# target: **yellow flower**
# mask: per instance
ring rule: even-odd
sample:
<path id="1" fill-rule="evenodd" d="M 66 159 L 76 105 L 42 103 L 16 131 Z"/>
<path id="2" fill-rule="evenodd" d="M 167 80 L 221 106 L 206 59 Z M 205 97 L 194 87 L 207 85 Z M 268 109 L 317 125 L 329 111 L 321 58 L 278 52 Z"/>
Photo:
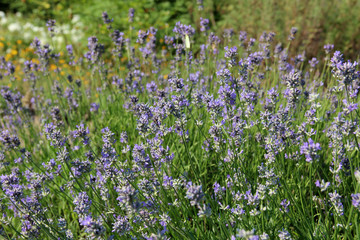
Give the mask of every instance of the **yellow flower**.
<path id="1" fill-rule="evenodd" d="M 5 60 L 7 61 L 11 59 L 12 55 L 10 53 L 5 55 Z"/>
<path id="2" fill-rule="evenodd" d="M 15 49 L 12 49 L 11 51 L 11 55 L 16 56 L 18 53 L 19 52 Z"/>
<path id="3" fill-rule="evenodd" d="M 22 40 L 17 40 L 17 44 L 19 45 L 22 44 Z"/>
<path id="4" fill-rule="evenodd" d="M 50 70 L 53 71 L 57 69 L 57 66 L 55 64 L 51 64 L 50 66 Z"/>
<path id="5" fill-rule="evenodd" d="M 29 47 L 28 47 L 27 48 L 26 47 L 24 51 L 26 52 L 30 52 L 34 50 L 33 49 Z"/>

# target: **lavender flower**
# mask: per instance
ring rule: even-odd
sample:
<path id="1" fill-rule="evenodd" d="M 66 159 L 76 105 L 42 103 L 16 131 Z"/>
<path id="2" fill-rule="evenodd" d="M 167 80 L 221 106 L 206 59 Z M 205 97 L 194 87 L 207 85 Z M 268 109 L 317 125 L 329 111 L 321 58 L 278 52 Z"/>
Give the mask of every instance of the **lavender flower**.
<path id="1" fill-rule="evenodd" d="M 209 24 L 209 20 L 207 19 L 200 18 L 200 26 L 201 26 L 200 30 L 201 32 L 205 32 L 209 30 L 210 29 Z"/>
<path id="2" fill-rule="evenodd" d="M 282 231 L 279 231 L 279 235 L 278 233 L 279 239 L 284 240 L 290 240 L 292 239 L 290 234 L 287 230 L 283 229 Z"/>
<path id="3" fill-rule="evenodd" d="M 107 25 L 108 25 L 108 28 L 111 28 L 109 24 L 113 22 L 113 19 L 110 19 L 107 13 L 108 12 L 103 12 L 102 15 L 103 22 Z"/>
<path id="4" fill-rule="evenodd" d="M 15 93 L 14 93 L 7 87 L 3 87 L 2 89 L 1 87 L 0 93 L 4 100 L 5 100 L 11 111 L 18 112 L 20 109 L 22 105 L 22 104 L 21 100 L 23 96 L 19 93 L 21 92 Z"/>
<path id="5" fill-rule="evenodd" d="M 259 238 L 260 237 L 254 234 L 255 230 L 247 231 L 243 229 L 237 229 L 237 232 L 236 237 L 238 238 L 242 238 L 252 240 L 258 240 Z"/>
<path id="6" fill-rule="evenodd" d="M 97 38 L 93 36 L 88 38 L 88 47 L 89 51 L 84 55 L 91 63 L 95 63 L 99 60 L 101 56 L 104 52 L 104 45 L 98 43 L 98 39 Z"/>
<path id="7" fill-rule="evenodd" d="M 336 190 L 335 192 L 331 193 L 329 193 L 330 201 L 332 204 L 335 210 L 336 214 L 340 216 L 341 215 L 343 215 L 344 208 L 342 203 L 341 200 L 341 195 L 338 194 Z"/>
<path id="8" fill-rule="evenodd" d="M 184 41 L 186 34 L 189 37 L 193 36 L 195 33 L 195 29 L 190 25 L 185 25 L 180 22 L 177 22 L 174 28 L 173 27 L 173 32 L 177 35 L 174 35 L 178 38 L 181 37 Z"/>
<path id="9" fill-rule="evenodd" d="M 92 203 L 92 202 L 89 198 L 86 192 L 81 192 L 75 197 L 73 202 L 75 206 L 74 211 L 75 212 L 81 216 L 83 216 L 89 214 L 90 207 Z M 90 216 L 88 216 L 84 218 L 88 218 Z"/>
<path id="10" fill-rule="evenodd" d="M 54 35 L 55 27 L 54 29 L 56 22 L 54 19 L 51 19 L 47 21 L 46 26 L 48 27 L 48 31 L 49 31 L 52 38 Z"/>
<path id="11" fill-rule="evenodd" d="M 286 199 L 282 200 L 284 201 L 281 201 L 280 205 L 282 206 L 280 209 L 281 212 L 285 213 L 289 212 L 289 208 L 288 208 L 290 204 L 290 201 Z"/>
<path id="12" fill-rule="evenodd" d="M 113 228 L 112 232 L 116 232 L 117 233 L 121 236 L 125 235 L 128 232 L 133 228 L 131 226 L 129 220 L 127 216 L 121 217 L 123 216 L 117 216 L 116 219 L 115 223 L 113 224 Z"/>
<path id="13" fill-rule="evenodd" d="M 81 138 L 82 141 L 84 145 L 88 145 L 89 144 L 89 140 L 88 133 L 89 135 L 89 130 L 87 127 L 85 130 L 84 124 L 81 124 L 76 126 L 77 129 L 72 132 L 73 137 L 76 138 Z"/>
<path id="14" fill-rule="evenodd" d="M 236 93 L 234 89 L 231 89 L 229 85 L 224 85 L 226 86 L 221 86 L 219 90 L 219 94 L 222 100 L 227 103 L 231 105 L 235 105 L 236 99 L 237 94 Z"/>
<path id="15" fill-rule="evenodd" d="M 46 135 L 47 139 L 51 141 L 51 145 L 57 148 L 64 146 L 65 142 L 66 142 L 67 138 L 63 136 L 61 132 L 53 123 L 49 123 L 44 125 L 44 132 Z"/>
<path id="16" fill-rule="evenodd" d="M 321 183 L 318 179 L 315 183 L 315 185 L 320 188 L 322 192 L 327 190 L 329 188 L 330 184 L 330 182 L 325 182 L 323 178 L 321 181 Z"/>
<path id="17" fill-rule="evenodd" d="M 186 199 L 187 197 L 190 201 L 190 203 L 192 206 L 199 205 L 203 199 L 205 195 L 204 194 L 202 190 L 202 186 L 200 185 L 195 185 L 191 182 L 190 181 L 187 185 Z"/>
<path id="18" fill-rule="evenodd" d="M 84 227 L 89 239 L 98 239 L 105 233 L 105 229 L 102 223 L 99 219 L 95 219 L 90 215 L 86 215 L 88 216 L 82 217 L 79 221 L 80 225 Z"/>
<path id="19" fill-rule="evenodd" d="M 305 155 L 306 159 L 307 162 L 311 162 L 314 160 L 319 159 L 320 156 L 316 152 L 321 150 L 320 144 L 319 143 L 315 143 L 310 137 L 308 140 L 308 142 L 303 142 L 305 143 L 301 146 L 300 151 L 301 154 Z"/>
<path id="20" fill-rule="evenodd" d="M 357 209 L 360 211 L 360 193 L 356 193 L 358 194 L 351 194 L 352 200 L 352 205 Z"/>
<path id="21" fill-rule="evenodd" d="M 100 107 L 101 106 L 97 103 L 91 103 L 90 106 L 90 111 L 94 113 L 98 113 L 98 111 Z"/>
<path id="22" fill-rule="evenodd" d="M 17 148 L 20 144 L 20 140 L 19 139 L 16 135 L 12 134 L 7 130 L 4 130 L 0 132 L 0 141 L 4 146 L 7 149 L 13 149 Z"/>
<path id="23" fill-rule="evenodd" d="M 129 23 L 132 23 L 134 19 L 134 16 L 135 12 L 134 8 L 130 8 L 128 13 L 128 17 Z"/>
<path id="24" fill-rule="evenodd" d="M 290 33 L 289 37 L 288 37 L 290 41 L 294 40 L 295 39 L 295 35 L 298 31 L 299 30 L 295 27 L 292 27 L 290 31 Z"/>
<path id="25" fill-rule="evenodd" d="M 247 33 L 244 31 L 240 31 L 239 36 L 240 45 L 244 47 L 245 46 L 245 42 L 247 38 Z"/>
<path id="26" fill-rule="evenodd" d="M 232 38 L 234 34 L 234 30 L 231 28 L 229 29 L 224 29 L 223 36 L 223 37 L 229 41 L 230 43 L 232 40 Z"/>
<path id="27" fill-rule="evenodd" d="M 313 59 L 309 60 L 309 63 L 311 68 L 315 68 L 316 66 L 319 62 L 316 58 L 311 58 Z"/>
<path id="28" fill-rule="evenodd" d="M 235 46 L 231 48 L 230 49 L 227 45 L 224 49 L 225 49 L 225 58 L 230 58 L 230 59 L 235 57 L 237 54 L 237 47 Z"/>
<path id="29" fill-rule="evenodd" d="M 203 10 L 204 6 L 203 5 L 203 0 L 197 0 L 198 9 L 199 11 Z"/>
<path id="30" fill-rule="evenodd" d="M 325 46 L 324 44 L 324 49 L 326 53 L 327 54 L 331 54 L 329 53 L 333 50 L 334 46 L 333 44 L 326 44 Z"/>
<path id="31" fill-rule="evenodd" d="M 340 54 L 336 52 L 337 53 L 331 60 L 333 68 L 332 72 L 336 78 L 337 77 L 343 84 L 347 85 L 351 84 L 352 81 L 358 78 L 359 78 L 359 71 L 357 71 L 357 67 L 358 63 L 356 61 L 352 63 L 351 61 L 343 62 L 343 61 Z"/>

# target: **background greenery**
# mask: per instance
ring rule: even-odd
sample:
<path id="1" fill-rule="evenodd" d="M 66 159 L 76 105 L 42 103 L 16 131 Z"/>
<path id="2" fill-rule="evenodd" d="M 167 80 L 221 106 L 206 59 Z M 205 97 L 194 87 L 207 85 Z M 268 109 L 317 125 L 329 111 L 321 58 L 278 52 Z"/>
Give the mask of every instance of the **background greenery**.
<path id="1" fill-rule="evenodd" d="M 59 22 L 68 22 L 75 14 L 80 16 L 85 25 L 84 29 L 86 33 L 93 34 L 101 29 L 101 12 L 106 11 L 115 19 L 115 26 L 121 30 L 127 28 L 127 17 L 129 8 L 136 8 L 134 25 L 135 29 L 147 28 L 151 26 L 162 26 L 165 21 L 171 28 L 177 21 L 181 21 L 185 24 L 195 23 L 199 24 L 199 17 L 209 18 L 214 31 L 220 32 L 226 28 L 233 28 L 236 34 L 241 30 L 247 31 L 250 37 L 256 38 L 264 31 L 275 31 L 278 39 L 286 39 L 291 27 L 295 26 L 299 28 L 299 33 L 294 44 L 294 49 L 302 49 L 306 51 L 306 57 L 309 58 L 323 54 L 322 47 L 328 43 L 332 43 L 348 57 L 355 59 L 360 49 L 360 41 L 358 41 L 360 34 L 360 1 L 356 0 L 247 0 L 229 0 L 225 1 L 205 0 L 203 5 L 204 9 L 200 13 L 196 0 L 180 0 L 174 1 L 158 0 L 117 1 L 109 0 L 4 0 L 2 7 L 7 11 L 20 12 L 29 17 L 44 19 L 54 18 Z M 159 31 L 166 31 L 164 28 Z"/>

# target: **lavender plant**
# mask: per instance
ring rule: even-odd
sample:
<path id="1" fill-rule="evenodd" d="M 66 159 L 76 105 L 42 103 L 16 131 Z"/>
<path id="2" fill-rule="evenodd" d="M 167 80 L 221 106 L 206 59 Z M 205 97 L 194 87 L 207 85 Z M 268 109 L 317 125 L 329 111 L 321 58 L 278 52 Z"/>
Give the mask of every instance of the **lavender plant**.
<path id="1" fill-rule="evenodd" d="M 208 19 L 201 17 L 199 29 L 178 22 L 166 36 L 159 36 L 156 28 L 140 29 L 135 36 L 131 27 L 125 32 L 120 32 L 113 23 L 113 18 L 105 12 L 101 15 L 113 45 L 105 46 L 96 35 L 88 39 L 88 51 L 80 54 L 70 43 L 60 54 L 51 43 L 43 44 L 36 38 L 32 44 L 34 59 L 27 59 L 19 69 L 10 61 L 2 57 L 0 61 L 1 81 L 0 116 L 0 235 L 6 239 L 315 239 L 355 239 L 360 237 L 359 227 L 360 196 L 359 109 L 360 75 L 357 62 L 346 61 L 338 50 L 332 55 L 333 45 L 326 45 L 325 68 L 319 69 L 321 59 L 305 59 L 304 53 L 289 57 L 289 48 L 297 33 L 297 28 L 291 29 L 286 49 L 277 40 L 272 32 L 264 32 L 258 40 L 248 37 L 246 32 L 227 28 L 221 37 L 211 32 Z M 47 24 L 51 36 L 55 35 L 56 20 L 50 20 Z M 129 9 L 129 24 L 134 21 L 135 9 Z M 24 100 L 26 95 L 30 96 L 30 104 Z"/>

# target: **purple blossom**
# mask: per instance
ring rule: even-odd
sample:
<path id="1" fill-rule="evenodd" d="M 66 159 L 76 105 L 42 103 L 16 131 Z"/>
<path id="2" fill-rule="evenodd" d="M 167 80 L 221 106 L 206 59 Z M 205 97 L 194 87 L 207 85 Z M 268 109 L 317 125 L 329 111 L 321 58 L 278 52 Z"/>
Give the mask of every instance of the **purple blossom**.
<path id="1" fill-rule="evenodd" d="M 113 223 L 113 228 L 112 232 L 116 232 L 117 233 L 121 236 L 125 235 L 128 232 L 133 228 L 131 226 L 129 220 L 127 216 L 123 216 L 123 217 L 119 215 L 119 216 L 116 217 L 116 220 L 114 224 Z"/>
<path id="2" fill-rule="evenodd" d="M 147 38 L 149 34 L 149 31 L 139 30 L 138 33 L 138 37 L 136 42 L 142 44 L 144 44 L 145 43 Z"/>
<path id="3" fill-rule="evenodd" d="M 186 35 L 190 37 L 194 35 L 195 33 L 195 29 L 190 25 L 185 25 L 180 22 L 177 22 L 175 25 L 174 29 L 173 27 L 173 31 L 176 35 L 178 39 L 178 37 L 184 38 Z"/>
<path id="4" fill-rule="evenodd" d="M 46 25 L 48 28 L 49 33 L 50 31 L 51 36 L 54 36 L 55 27 L 56 21 L 53 19 L 51 19 L 47 21 Z"/>
<path id="5" fill-rule="evenodd" d="M 309 61 L 310 66 L 311 68 L 315 68 L 316 66 L 319 62 L 317 59 L 318 58 L 313 57 L 315 58 L 313 58 L 310 60 Z"/>
<path id="6" fill-rule="evenodd" d="M 188 182 L 187 186 L 186 197 L 187 198 L 190 200 L 190 203 L 192 206 L 199 205 L 202 201 L 205 196 L 202 190 L 202 186 L 200 185 L 195 185 L 191 182 Z"/>
<path id="7" fill-rule="evenodd" d="M 96 113 L 97 113 L 100 107 L 101 106 L 97 103 L 91 103 L 90 106 L 90 111 Z"/>
<path id="8" fill-rule="evenodd" d="M 315 185 L 319 188 L 320 188 L 322 192 L 327 190 L 330 186 L 331 185 L 330 182 L 325 182 L 323 178 L 321 181 L 321 183 L 318 179 L 315 183 Z"/>
<path id="9" fill-rule="evenodd" d="M 356 103 L 350 103 L 345 99 L 343 99 L 344 109 L 343 109 L 345 114 L 347 115 L 354 111 L 356 111 L 358 108 L 358 104 Z"/>
<path id="10" fill-rule="evenodd" d="M 279 233 L 278 235 L 279 239 L 284 240 L 290 240 L 292 239 L 290 234 L 287 230 L 283 229 L 281 232 L 279 229 Z"/>
<path id="11" fill-rule="evenodd" d="M 108 25 L 113 22 L 113 19 L 110 19 L 107 13 L 108 12 L 103 12 L 102 15 L 103 22 L 107 25 Z M 110 27 L 109 25 L 108 28 Z"/>
<path id="12" fill-rule="evenodd" d="M 237 47 L 235 46 L 230 48 L 227 46 L 223 49 L 225 49 L 225 58 L 229 58 L 231 59 L 235 57 L 236 55 L 237 57 Z"/>
<path id="13" fill-rule="evenodd" d="M 237 95 L 234 89 L 231 89 L 229 85 L 224 85 L 226 86 L 221 86 L 219 90 L 219 94 L 222 100 L 227 103 L 231 105 L 235 105 L 236 101 L 236 97 Z"/>
<path id="14" fill-rule="evenodd" d="M 330 201 L 332 204 L 337 215 L 343 215 L 344 208 L 342 203 L 341 201 L 341 197 L 342 199 L 341 195 L 338 194 L 336 190 L 334 191 L 336 192 L 330 193 L 329 192 Z"/>
<path id="15" fill-rule="evenodd" d="M 14 149 L 18 147 L 19 147 L 20 143 L 20 139 L 15 135 L 14 134 L 10 134 L 9 130 L 4 130 L 0 132 L 0 141 L 4 146 L 7 149 Z"/>
<path id="16" fill-rule="evenodd" d="M 84 227 L 89 239 L 99 239 L 105 233 L 105 229 L 102 223 L 99 219 L 95 219 L 90 215 L 89 215 L 82 217 L 79 221 L 80 225 Z"/>
<path id="17" fill-rule="evenodd" d="M 327 54 L 331 54 L 329 53 L 333 50 L 334 46 L 333 44 L 326 44 L 325 46 L 324 44 L 324 49 L 326 53 Z"/>
<path id="18" fill-rule="evenodd" d="M 300 148 L 300 153 L 304 155 L 305 155 L 306 159 L 307 162 L 311 162 L 314 160 L 319 158 L 320 156 L 316 153 L 321 150 L 320 144 L 319 143 L 315 143 L 310 137 L 308 140 L 308 142 L 304 142 L 302 146 Z"/>
<path id="19" fill-rule="evenodd" d="M 201 26 L 200 30 L 201 32 L 205 32 L 209 30 L 210 29 L 209 24 L 209 20 L 207 19 L 200 18 L 200 26 Z"/>
<path id="20" fill-rule="evenodd" d="M 285 213 L 289 212 L 289 208 L 288 208 L 290 204 L 290 201 L 286 199 L 282 200 L 284 201 L 281 201 L 280 205 L 282 206 L 280 209 L 281 212 Z"/>
<path id="21" fill-rule="evenodd" d="M 360 211 L 360 193 L 356 193 L 358 194 L 351 194 L 352 200 L 352 205 L 357 209 Z"/>
<path id="22" fill-rule="evenodd" d="M 51 141 L 51 145 L 57 148 L 60 147 L 64 146 L 65 142 L 66 142 L 67 138 L 63 136 L 61 132 L 58 128 L 58 127 L 53 124 L 54 123 L 44 124 L 44 132 L 47 138 L 47 139 Z"/>
<path id="23" fill-rule="evenodd" d="M 291 41 L 295 39 L 295 35 L 298 31 L 299 30 L 295 27 L 292 27 L 290 31 L 290 34 L 288 38 L 290 39 L 288 40 L 292 40 Z"/>
<path id="24" fill-rule="evenodd" d="M 246 41 L 247 37 L 247 33 L 244 31 L 240 31 L 239 36 L 239 40 L 242 46 L 243 46 L 245 41 Z"/>
<path id="25" fill-rule="evenodd" d="M 83 216 L 89 214 L 90 207 L 92 203 L 92 202 L 86 192 L 81 192 L 75 197 L 73 202 L 75 206 L 74 211 L 75 212 L 81 216 Z M 83 219 L 84 220 L 86 219 L 89 220 L 88 216 Z"/>
<path id="26" fill-rule="evenodd" d="M 356 61 L 352 63 L 351 61 L 343 62 L 341 55 L 342 57 L 342 55 L 337 52 L 336 52 L 331 60 L 332 66 L 333 67 L 332 72 L 343 84 L 348 85 L 354 80 L 359 78 L 360 74 L 357 70 L 358 63 Z"/>
<path id="27" fill-rule="evenodd" d="M 134 19 L 134 16 L 135 12 L 134 8 L 130 8 L 128 13 L 128 17 L 129 23 L 132 23 Z"/>
<path id="28" fill-rule="evenodd" d="M 98 43 L 98 39 L 94 36 L 88 38 L 88 47 L 89 51 L 84 55 L 91 63 L 96 63 L 100 58 L 104 52 L 105 51 L 104 46 L 104 45 Z"/>
<path id="29" fill-rule="evenodd" d="M 88 135 L 90 131 L 89 132 L 88 126 L 86 129 L 84 125 L 85 124 L 81 124 L 76 126 L 77 129 L 72 132 L 73 137 L 76 138 L 81 138 L 84 145 L 88 145 L 89 143 L 89 139 Z"/>

